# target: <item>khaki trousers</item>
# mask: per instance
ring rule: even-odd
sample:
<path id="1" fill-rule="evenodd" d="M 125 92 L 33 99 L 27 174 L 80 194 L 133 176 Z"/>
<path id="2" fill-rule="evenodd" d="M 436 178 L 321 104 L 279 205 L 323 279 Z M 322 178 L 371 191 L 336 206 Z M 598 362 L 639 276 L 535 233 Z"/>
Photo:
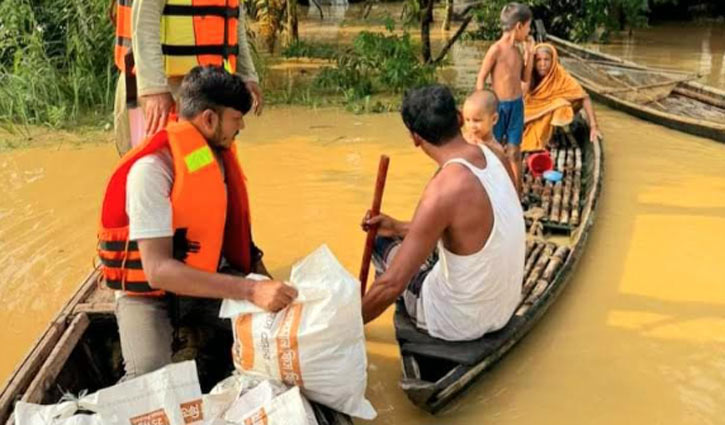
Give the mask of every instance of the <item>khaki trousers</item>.
<path id="1" fill-rule="evenodd" d="M 124 380 L 129 379 L 151 372 L 175 361 L 196 359 L 203 387 L 209 388 L 229 374 L 233 368 L 231 358 L 232 335 L 230 321 L 218 317 L 221 300 L 187 297 L 168 296 L 162 297 L 131 296 L 118 292 L 115 309 L 125 370 Z"/>

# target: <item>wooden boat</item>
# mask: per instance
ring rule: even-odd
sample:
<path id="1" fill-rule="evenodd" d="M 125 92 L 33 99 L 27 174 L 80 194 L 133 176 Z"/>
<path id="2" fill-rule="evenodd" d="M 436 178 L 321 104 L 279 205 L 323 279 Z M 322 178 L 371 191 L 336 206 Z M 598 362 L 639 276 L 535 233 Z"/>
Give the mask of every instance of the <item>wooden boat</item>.
<path id="1" fill-rule="evenodd" d="M 647 67 L 610 55 L 590 50 L 546 33 L 543 23 L 536 21 L 535 25 L 538 39 L 552 44 L 558 49 L 561 63 L 582 85 L 592 98 L 613 108 L 618 109 L 643 119 L 678 130 L 699 136 L 725 142 L 725 91 L 695 82 L 697 76 L 673 70 Z"/>
<path id="2" fill-rule="evenodd" d="M 91 392 L 115 384 L 123 374 L 122 360 L 114 310 L 113 292 L 97 285 L 99 270 L 94 269 L 40 337 L 34 346 L 8 379 L 0 394 L 0 423 L 14 425 L 12 414 L 13 404 L 18 400 L 34 403 L 49 404 L 58 402 L 65 393 L 77 394 L 85 390 Z M 202 390 L 206 391 L 230 370 L 232 364 L 220 364 L 217 358 L 224 358 L 230 352 L 231 334 L 222 339 L 225 343 L 219 344 L 224 352 L 206 362 L 197 360 Z M 320 425 L 352 425 L 350 417 L 318 404 L 312 403 Z M 188 345 L 175 350 L 174 360 L 184 360 L 184 349 L 189 349 Z M 187 331 L 191 335 L 200 329 L 181 328 L 180 333 Z M 207 335 L 205 328 L 201 335 Z"/>
<path id="3" fill-rule="evenodd" d="M 394 322 L 402 360 L 402 377 L 400 386 L 414 404 L 432 413 L 441 409 L 504 356 L 540 319 L 562 291 L 581 257 L 594 221 L 596 207 L 601 188 L 603 168 L 601 142 L 590 143 L 588 127 L 580 114 L 567 133 L 557 130 L 551 151 L 558 169 L 564 172 L 564 179 L 556 185 L 542 182 L 541 178 L 533 178 L 526 169 L 525 195 L 540 199 L 530 203 L 525 214 L 533 219 L 527 242 L 525 274 L 521 304 L 507 325 L 501 330 L 488 334 L 477 340 L 465 342 L 449 342 L 434 338 L 416 329 L 400 302 L 396 307 Z M 575 227 L 569 238 L 551 235 L 545 227 L 537 229 L 535 224 L 543 218 L 571 224 L 573 215 L 577 217 Z"/>

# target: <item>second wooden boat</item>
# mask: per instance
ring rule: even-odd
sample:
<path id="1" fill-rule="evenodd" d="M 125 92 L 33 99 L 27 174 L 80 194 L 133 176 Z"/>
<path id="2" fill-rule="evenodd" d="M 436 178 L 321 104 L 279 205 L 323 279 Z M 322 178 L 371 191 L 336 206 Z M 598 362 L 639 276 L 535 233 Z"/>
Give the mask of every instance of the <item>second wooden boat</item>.
<path id="1" fill-rule="evenodd" d="M 521 304 L 507 325 L 501 330 L 488 334 L 477 340 L 464 342 L 449 342 L 434 338 L 417 329 L 401 304 L 397 305 L 394 322 L 402 359 L 403 376 L 400 385 L 412 402 L 419 407 L 433 413 L 438 412 L 499 360 L 536 324 L 562 291 L 581 257 L 593 224 L 602 182 L 603 165 L 601 142 L 589 143 L 589 128 L 580 114 L 567 133 L 557 130 L 551 152 L 559 169 L 565 176 L 558 184 L 545 183 L 528 175 L 525 180 L 525 194 L 532 199 L 525 214 L 529 220 L 530 233 L 527 241 L 525 270 Z M 551 235 L 545 222 L 571 226 L 573 230 L 569 238 Z"/>

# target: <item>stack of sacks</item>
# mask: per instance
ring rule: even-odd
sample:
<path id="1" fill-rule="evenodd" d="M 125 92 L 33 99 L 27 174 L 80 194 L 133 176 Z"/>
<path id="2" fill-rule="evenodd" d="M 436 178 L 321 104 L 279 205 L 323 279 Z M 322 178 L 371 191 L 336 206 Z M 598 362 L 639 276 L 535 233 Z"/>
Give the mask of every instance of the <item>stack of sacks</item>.
<path id="1" fill-rule="evenodd" d="M 282 382 L 290 387 L 297 386 L 307 398 L 343 413 L 365 419 L 373 419 L 377 414 L 365 397 L 367 378 L 367 362 L 362 318 L 359 282 L 342 267 L 327 247 L 323 245 L 292 268 L 290 280 L 298 291 L 298 297 L 291 305 L 277 313 L 267 312 L 246 301 L 223 300 L 220 316 L 232 320 L 234 336 L 233 357 L 236 369 L 242 374 Z"/>
<path id="2" fill-rule="evenodd" d="M 51 405 L 41 405 L 22 402 L 16 403 L 14 416 L 16 425 L 231 425 L 318 425 L 313 408 L 301 395 L 298 387 L 288 389 L 283 383 L 237 375 L 232 376 L 221 382 L 207 395 L 201 395 L 196 366 L 193 361 L 170 365 L 151 373 L 126 381 L 84 397 Z M 79 414 L 78 410 L 94 412 L 92 414 Z"/>
<path id="3" fill-rule="evenodd" d="M 221 382 L 209 394 L 204 396 L 204 412 L 205 424 L 212 425 L 241 425 L 254 424 L 277 425 L 318 425 L 313 408 L 307 400 L 301 395 L 298 387 L 289 388 L 280 382 L 269 380 L 261 380 L 247 376 L 235 374 Z"/>
<path id="4" fill-rule="evenodd" d="M 15 415 L 16 425 L 174 425 L 203 425 L 202 397 L 195 362 L 188 361 L 170 365 L 151 373 L 117 384 L 76 400 L 45 406 L 20 402 L 15 406 Z M 78 410 L 86 410 L 96 413 L 92 415 L 76 414 Z"/>

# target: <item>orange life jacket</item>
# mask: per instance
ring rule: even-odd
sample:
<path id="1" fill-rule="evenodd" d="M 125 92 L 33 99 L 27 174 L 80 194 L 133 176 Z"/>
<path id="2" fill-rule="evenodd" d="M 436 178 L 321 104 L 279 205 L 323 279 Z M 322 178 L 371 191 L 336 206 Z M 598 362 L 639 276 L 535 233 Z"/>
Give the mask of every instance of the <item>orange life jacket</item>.
<path id="1" fill-rule="evenodd" d="M 198 65 L 206 65 L 223 66 L 227 60 L 229 71 L 233 73 L 236 69 L 236 58 L 238 53 L 237 30 L 240 15 L 239 0 L 166 0 L 160 24 L 161 45 L 166 76 L 185 76 L 189 70 Z M 131 20 L 131 12 L 132 0 L 117 0 L 115 21 L 116 29 L 115 64 L 123 72 L 126 66 L 124 58 L 130 48 L 132 35 Z"/>
<path id="2" fill-rule="evenodd" d="M 114 23 L 116 27 L 116 38 L 114 50 L 114 60 L 117 68 L 123 72 L 125 69 L 125 57 L 131 48 L 131 6 L 132 0 L 114 0 L 116 4 L 115 9 Z"/>
<path id="3" fill-rule="evenodd" d="M 224 177 L 220 167 L 205 139 L 190 122 L 169 123 L 166 129 L 149 138 L 142 144 L 130 151 L 123 157 L 110 178 L 103 201 L 98 234 L 98 252 L 102 265 L 102 273 L 108 287 L 142 295 L 162 295 L 163 291 L 156 290 L 150 286 L 144 273 L 137 242 L 129 240 L 129 221 L 126 211 L 126 180 L 131 166 L 139 159 L 168 146 L 173 159 L 174 181 L 170 197 L 173 214 L 173 244 L 174 258 L 198 269 L 213 272 L 217 270 L 222 252 L 228 262 L 235 268 L 245 273 L 251 271 L 251 233 L 248 198 L 243 172 L 237 160 L 234 147 L 221 153 L 227 183 L 225 188 Z"/>

